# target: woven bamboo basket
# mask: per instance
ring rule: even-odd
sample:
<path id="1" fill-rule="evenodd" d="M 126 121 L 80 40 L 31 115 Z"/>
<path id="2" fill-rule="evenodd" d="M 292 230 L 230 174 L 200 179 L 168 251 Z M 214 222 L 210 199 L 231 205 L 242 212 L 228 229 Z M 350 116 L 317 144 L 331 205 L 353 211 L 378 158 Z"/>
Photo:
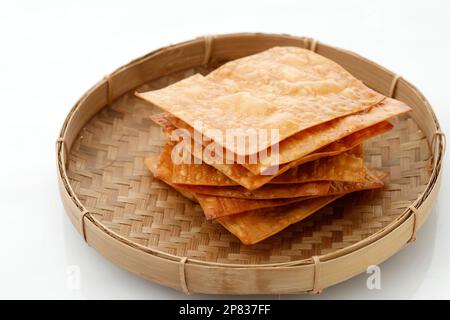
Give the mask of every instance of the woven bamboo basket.
<path id="1" fill-rule="evenodd" d="M 69 218 L 87 243 L 116 264 L 149 280 L 188 293 L 229 294 L 276 294 L 317 292 L 365 271 L 368 266 L 381 263 L 415 239 L 416 232 L 426 220 L 436 199 L 441 179 L 441 169 L 445 146 L 445 139 L 432 108 L 422 94 L 409 82 L 380 66 L 353 53 L 323 44 L 308 38 L 282 35 L 244 33 L 200 38 L 156 50 L 118 69 L 93 86 L 75 105 L 66 118 L 57 142 L 57 167 L 61 196 Z M 206 221 L 199 206 L 188 200 L 166 185 L 153 178 L 143 164 L 144 157 L 159 152 L 164 143 L 162 131 L 149 120 L 149 115 L 159 112 L 133 96 L 134 91 L 160 88 L 198 72 L 205 74 L 223 63 L 273 47 L 286 45 L 307 48 L 337 62 L 373 89 L 406 103 L 414 109 L 407 115 L 394 119 L 395 128 L 390 132 L 365 144 L 367 164 L 390 173 L 388 180 L 382 191 L 364 192 L 347 196 L 278 234 L 256 245 L 245 246 L 218 224 Z"/>

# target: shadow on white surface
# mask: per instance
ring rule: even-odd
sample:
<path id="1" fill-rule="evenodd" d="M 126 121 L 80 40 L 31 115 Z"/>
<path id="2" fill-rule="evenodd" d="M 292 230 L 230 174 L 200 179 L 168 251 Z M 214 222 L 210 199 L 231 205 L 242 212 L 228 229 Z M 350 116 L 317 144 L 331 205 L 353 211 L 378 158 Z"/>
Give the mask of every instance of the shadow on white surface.
<path id="1" fill-rule="evenodd" d="M 439 209 L 435 208 L 425 224 L 417 234 L 417 240 L 380 265 L 381 271 L 381 289 L 369 290 L 365 284 L 369 275 L 364 273 L 347 281 L 327 289 L 320 295 L 269 295 L 259 296 L 255 295 L 241 296 L 195 294 L 188 296 L 176 291 L 145 280 L 119 267 L 106 259 L 83 241 L 81 236 L 77 233 L 67 217 L 63 214 L 62 222 L 63 226 L 67 268 L 66 283 L 69 298 L 80 299 L 96 299 L 100 298 L 115 299 L 262 299 L 378 299 L 405 299 L 414 298 L 417 291 L 427 274 L 433 255 L 435 236 L 439 218 L 436 213 Z M 79 270 L 79 279 L 70 279 L 78 276 L 71 271 Z M 440 207 L 438 202 L 435 207 Z"/>

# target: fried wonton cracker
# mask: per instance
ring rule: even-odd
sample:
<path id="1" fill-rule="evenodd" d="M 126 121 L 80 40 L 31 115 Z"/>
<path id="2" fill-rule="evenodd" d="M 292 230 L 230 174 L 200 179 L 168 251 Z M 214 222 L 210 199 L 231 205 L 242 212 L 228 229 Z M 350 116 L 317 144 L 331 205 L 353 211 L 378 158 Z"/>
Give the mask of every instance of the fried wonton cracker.
<path id="1" fill-rule="evenodd" d="M 391 129 L 392 125 L 388 121 L 383 121 L 374 125 L 355 132 L 316 151 L 315 152 L 293 162 L 281 165 L 277 173 L 273 175 L 256 175 L 247 170 L 242 165 L 234 164 L 219 163 L 213 159 L 209 158 L 207 152 L 205 155 L 201 146 L 196 148 L 192 144 L 190 152 L 194 153 L 196 158 L 203 159 L 204 162 L 212 166 L 232 180 L 250 190 L 256 189 L 282 174 L 290 169 L 305 163 L 319 159 L 328 156 L 333 156 L 355 147 L 355 146 L 372 137 L 385 132 Z M 160 118 L 165 118 L 165 120 L 173 121 L 172 117 L 166 113 L 153 116 L 152 119 L 157 123 L 161 122 Z M 183 184 L 183 176 L 178 176 L 179 182 Z M 199 145 L 194 140 L 192 143 Z M 231 182 L 229 185 L 233 185 Z"/>
<path id="2" fill-rule="evenodd" d="M 256 190 L 251 191 L 239 186 L 228 185 L 220 182 L 227 178 L 212 167 L 204 164 L 175 164 L 172 162 L 173 142 L 168 142 L 161 153 L 158 166 L 158 175 L 173 184 L 179 184 L 180 189 L 198 193 L 220 196 L 250 199 L 266 199 L 321 195 L 327 190 L 327 181 L 334 176 L 336 180 L 345 181 L 346 175 L 350 181 L 363 181 L 365 173 L 364 163 L 362 158 L 357 156 L 358 151 L 349 151 L 333 157 L 323 158 L 304 165 L 305 167 L 303 171 L 298 169 L 288 176 L 279 181 L 278 185 L 272 184 L 266 185 Z M 182 184 L 177 183 L 181 174 L 184 178 Z M 303 183 L 314 181 L 314 183 Z M 183 169 L 173 169 L 178 167 Z M 196 182 L 202 182 L 200 185 Z M 355 148 L 360 150 L 360 147 Z"/>
<path id="3" fill-rule="evenodd" d="M 193 194 L 199 203 L 203 210 L 207 219 L 215 219 L 221 217 L 264 208 L 272 208 L 298 202 L 317 197 L 303 197 L 284 199 L 273 199 L 263 200 L 243 199 L 197 194 Z M 335 196 L 344 194 L 355 191 L 374 189 L 382 187 L 383 183 L 380 178 L 384 177 L 384 173 L 375 173 L 371 171 L 367 171 L 363 182 L 341 182 L 333 181 L 328 192 L 325 196 Z"/>
<path id="4" fill-rule="evenodd" d="M 292 184 L 267 185 L 252 191 L 248 190 L 241 186 L 224 186 L 226 187 L 210 186 L 194 185 L 176 184 L 179 189 L 194 193 L 208 194 L 218 196 L 239 198 L 248 199 L 267 199 L 286 198 L 306 196 L 313 196 L 322 195 L 327 193 L 330 185 L 330 181 L 321 181 L 315 182 Z M 174 184 L 172 179 L 173 175 L 173 164 L 171 158 L 172 147 L 168 143 L 161 154 L 159 160 L 155 176 L 171 183 Z"/>
<path id="5" fill-rule="evenodd" d="M 181 193 L 186 197 L 191 200 L 199 203 L 202 208 L 207 219 L 215 219 L 221 217 L 259 209 L 266 208 L 272 208 L 286 205 L 306 200 L 313 197 L 303 197 L 280 199 L 263 199 L 259 200 L 247 199 L 233 198 L 200 194 L 180 188 L 180 186 L 165 180 L 159 174 L 159 179 L 172 187 Z M 354 183 L 332 182 L 328 192 L 325 196 L 332 196 L 341 195 L 356 190 L 374 189 L 382 186 L 383 184 L 380 179 L 384 176 L 384 173 L 377 172 L 375 174 L 367 170 L 364 182 Z M 156 176 L 158 176 L 158 169 L 159 157 L 155 155 L 146 158 L 145 163 L 149 170 Z"/>
<path id="6" fill-rule="evenodd" d="M 306 218 L 318 210 L 340 197 L 351 192 L 382 187 L 383 183 L 374 175 L 371 176 L 372 181 L 365 183 L 345 183 L 336 186 L 335 193 L 337 195 L 332 195 L 309 199 L 285 206 L 268 209 L 261 209 L 233 215 L 224 216 L 217 219 L 219 223 L 241 240 L 242 243 L 249 245 L 257 243 L 279 232 L 289 226 Z"/>
<path id="7" fill-rule="evenodd" d="M 277 177 L 269 183 L 279 184 L 282 183 L 300 183 L 314 181 L 322 181 L 326 180 L 335 181 L 362 181 L 364 177 L 364 164 L 361 152 L 362 148 L 360 145 L 350 150 L 331 157 L 325 157 L 302 165 L 292 169 Z M 221 172 L 212 166 L 203 163 L 195 164 L 192 155 L 190 163 L 186 164 L 182 163 L 176 164 L 171 163 L 172 176 L 170 180 L 172 183 L 190 185 L 217 186 L 229 186 L 238 185 L 235 181 L 230 179 Z M 171 147 L 174 143 L 168 143 L 163 152 L 166 160 L 171 161 L 169 157 L 173 149 Z"/>
<path id="8" fill-rule="evenodd" d="M 365 85 L 336 63 L 309 50 L 295 47 L 275 47 L 260 53 L 226 63 L 205 77 L 197 74 L 162 89 L 140 93 L 136 93 L 137 96 L 171 113 L 193 127 L 200 121 L 205 130 L 204 134 L 235 154 L 244 156 L 256 153 L 301 131 L 343 116 L 364 110 L 382 101 L 385 97 Z M 249 130 L 254 131 L 262 130 L 266 132 L 273 129 L 279 134 L 275 137 L 268 134 L 266 139 L 261 139 L 256 145 L 251 143 Z M 234 144 L 236 133 L 243 130 L 244 134 L 237 134 L 244 137 L 245 146 Z M 219 130 L 224 138 L 219 140 L 209 129 Z"/>
<path id="9" fill-rule="evenodd" d="M 299 182 L 318 181 L 323 181 L 327 180 L 332 181 L 360 182 L 364 181 L 366 171 L 364 165 L 364 160 L 362 154 L 362 146 L 360 145 L 352 149 L 334 156 L 327 157 L 323 157 L 319 159 L 305 163 L 289 170 L 273 179 L 268 183 L 275 184 L 286 184 Z"/>
<path id="10" fill-rule="evenodd" d="M 199 203 L 202 208 L 207 219 L 215 219 L 222 216 L 229 215 L 262 208 L 281 206 L 294 202 L 298 202 L 304 199 L 308 199 L 308 197 L 289 199 L 279 199 L 257 200 L 233 198 L 219 197 L 200 194 L 196 194 L 192 192 L 180 189 L 179 186 L 163 179 L 162 179 L 160 175 L 159 179 L 179 192 L 188 199 Z M 155 155 L 150 155 L 144 161 L 146 166 L 152 173 L 155 177 L 158 176 L 158 170 L 159 156 Z"/>
<path id="11" fill-rule="evenodd" d="M 297 134 L 282 141 L 279 148 L 284 150 L 279 153 L 279 163 L 284 164 L 303 158 L 312 152 L 332 142 L 346 137 L 363 129 L 368 128 L 400 114 L 406 113 L 412 109 L 400 101 L 388 98 L 383 103 L 379 105 L 359 113 L 336 119 L 312 128 L 302 131 Z M 270 168 L 271 164 L 267 161 L 271 157 L 266 157 L 258 164 L 246 166 L 246 168 L 255 173 L 262 173 Z"/>
<path id="12" fill-rule="evenodd" d="M 333 143 L 340 140 L 348 141 L 364 139 L 364 136 L 376 135 L 378 129 L 382 133 L 388 130 L 389 125 L 384 121 L 400 114 L 410 111 L 409 107 L 403 103 L 393 99 L 388 98 L 379 105 L 373 107 L 363 112 L 336 119 L 300 132 L 280 142 L 279 146 L 278 155 L 279 170 L 283 169 L 283 165 L 300 159 L 305 158 L 314 153 L 319 149 L 325 147 L 336 148 Z M 251 163 L 248 157 L 242 165 L 254 174 L 262 174 L 273 170 L 270 156 L 265 157 L 258 157 L 258 163 Z M 194 129 L 179 119 L 171 115 L 166 114 L 167 120 L 171 122 L 174 126 L 188 130 L 192 137 L 194 136 Z M 231 173 L 239 170 L 235 168 L 227 170 Z M 209 141 L 203 141 L 204 144 L 209 144 Z M 270 172 L 270 176 L 275 174 Z M 270 149 L 267 154 L 270 155 Z M 277 171 L 275 175 L 279 174 Z M 211 147 L 212 150 L 216 149 Z"/>
<path id="13" fill-rule="evenodd" d="M 199 186 L 176 185 L 182 190 L 202 194 L 224 197 L 248 199 L 278 199 L 311 196 L 318 196 L 327 194 L 331 183 L 330 181 L 318 181 L 316 182 L 312 182 L 289 184 L 269 184 L 255 190 L 248 190 L 240 186 L 221 187 Z"/>
<path id="14" fill-rule="evenodd" d="M 151 173 L 156 177 L 158 169 L 159 156 L 157 155 L 150 155 L 144 159 L 144 163 Z M 194 202 L 198 202 L 198 201 L 193 193 L 186 191 L 180 190 L 175 187 L 176 186 L 171 184 L 167 181 L 165 181 L 161 180 L 172 187 L 182 194 L 185 197 Z"/>
<path id="15" fill-rule="evenodd" d="M 244 212 L 251 211 L 263 208 L 269 208 L 287 205 L 288 204 L 305 200 L 311 197 L 303 197 L 287 199 L 267 199 L 258 200 L 222 197 L 200 194 L 196 193 L 194 196 L 202 208 L 207 219 L 216 219 L 225 216 L 243 213 Z"/>
<path id="16" fill-rule="evenodd" d="M 233 215 L 226 216 L 216 219 L 220 224 L 237 237 L 238 237 L 243 244 L 248 245 L 255 244 L 281 231 L 293 223 L 299 222 L 333 201 L 341 196 L 325 196 L 325 197 L 310 199 L 293 204 L 288 207 L 279 207 L 269 210 L 259 210 Z"/>

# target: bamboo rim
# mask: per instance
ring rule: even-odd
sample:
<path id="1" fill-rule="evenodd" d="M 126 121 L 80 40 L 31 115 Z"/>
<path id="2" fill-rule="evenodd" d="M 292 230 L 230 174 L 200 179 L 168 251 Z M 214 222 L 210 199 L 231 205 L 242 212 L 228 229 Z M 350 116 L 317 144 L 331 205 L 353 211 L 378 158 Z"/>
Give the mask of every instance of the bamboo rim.
<path id="1" fill-rule="evenodd" d="M 150 255 L 167 262 L 176 264 L 179 272 L 179 283 L 167 284 L 188 294 L 187 282 L 193 281 L 189 274 L 198 269 L 230 269 L 253 270 L 257 269 L 278 270 L 304 266 L 308 272 L 312 272 L 311 284 L 306 290 L 289 290 L 289 292 L 318 292 L 323 288 L 343 280 L 346 276 L 332 281 L 322 280 L 316 275 L 324 273 L 323 266 L 375 246 L 381 240 L 403 229 L 411 229 L 410 235 L 400 247 L 415 239 L 415 234 L 425 221 L 436 198 L 441 177 L 442 160 L 445 152 L 445 138 L 435 114 L 425 97 L 409 82 L 378 65 L 354 53 L 329 46 L 308 38 L 285 35 L 241 33 L 204 37 L 159 49 L 133 61 L 118 69 L 93 86 L 73 107 L 66 118 L 57 141 L 57 168 L 61 194 L 65 206 L 71 220 L 77 229 L 83 236 L 87 243 L 91 244 L 94 233 L 103 233 L 112 242 L 117 242 L 143 254 Z M 229 264 L 205 261 L 173 255 L 154 248 L 150 248 L 133 242 L 108 229 L 85 208 L 73 190 L 67 175 L 67 156 L 78 133 L 86 122 L 102 108 L 128 91 L 147 81 L 162 74 L 195 65 L 207 64 L 221 53 L 222 57 L 233 58 L 265 49 L 274 45 L 295 45 L 310 49 L 339 62 L 352 73 L 352 64 L 357 63 L 361 64 L 359 77 L 376 90 L 387 95 L 397 97 L 411 105 L 413 109 L 412 117 L 425 134 L 430 145 L 433 157 L 433 170 L 424 192 L 395 220 L 386 227 L 357 243 L 331 253 L 290 262 L 259 264 Z M 147 70 L 142 71 L 145 64 L 151 63 L 152 59 L 179 59 L 183 61 L 167 63 L 165 67 L 155 72 Z M 188 62 L 180 57 L 180 51 L 188 47 L 193 53 Z M 379 77 L 372 81 L 363 72 L 371 72 L 370 68 L 377 71 Z M 86 111 L 82 108 L 92 103 L 97 106 Z M 251 41 L 259 46 L 253 48 L 246 45 Z M 255 292 L 258 293 L 284 293 L 282 289 L 277 292 Z M 196 292 L 208 292 L 208 290 L 194 290 Z M 234 292 L 231 288 L 223 292 Z M 237 51 L 236 42 L 241 45 Z M 235 46 L 230 46 L 231 41 Z"/>

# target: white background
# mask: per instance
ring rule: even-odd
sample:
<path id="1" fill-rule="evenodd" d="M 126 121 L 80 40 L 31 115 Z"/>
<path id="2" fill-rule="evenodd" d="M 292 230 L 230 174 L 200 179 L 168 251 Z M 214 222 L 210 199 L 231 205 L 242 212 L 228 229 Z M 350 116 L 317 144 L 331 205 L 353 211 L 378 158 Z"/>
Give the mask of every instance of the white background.
<path id="1" fill-rule="evenodd" d="M 133 59 L 159 47 L 207 34 L 253 31 L 292 34 L 313 37 L 327 43 L 352 50 L 389 68 L 417 85 L 433 105 L 445 132 L 450 133 L 450 1 L 316 1 L 130 1 L 0 1 L 0 137 L 1 141 L 0 176 L 0 298 L 112 298 L 161 299 L 184 298 L 183 294 L 146 281 L 115 266 L 85 244 L 66 218 L 57 190 L 54 147 L 58 132 L 69 109 L 87 89 L 106 74 Z M 282 296 L 290 299 L 381 298 L 450 298 L 450 217 L 448 211 L 450 204 L 448 161 L 446 160 L 443 184 L 435 210 L 419 233 L 417 241 L 381 265 L 382 289 L 369 291 L 366 287 L 366 273 L 327 290 L 320 296 Z M 78 266 L 81 273 L 81 290 L 72 290 L 66 279 L 72 265 Z M 212 296 L 194 295 L 190 298 L 215 298 Z"/>

